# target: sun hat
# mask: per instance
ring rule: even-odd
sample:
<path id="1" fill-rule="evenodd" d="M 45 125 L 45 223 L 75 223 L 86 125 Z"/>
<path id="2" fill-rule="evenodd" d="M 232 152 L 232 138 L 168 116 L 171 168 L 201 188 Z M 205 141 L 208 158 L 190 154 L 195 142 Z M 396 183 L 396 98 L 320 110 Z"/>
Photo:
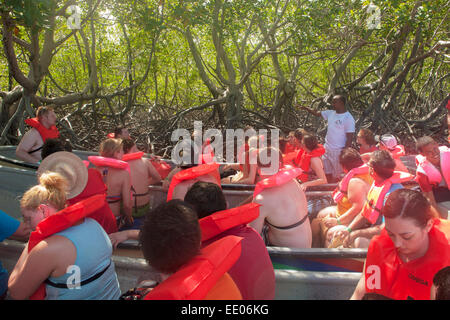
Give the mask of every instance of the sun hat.
<path id="1" fill-rule="evenodd" d="M 88 169 L 81 159 L 73 153 L 64 151 L 56 152 L 46 157 L 39 166 L 37 172 L 38 177 L 46 171 L 55 172 L 59 173 L 67 179 L 68 183 L 67 198 L 70 199 L 75 197 L 81 193 L 86 187 L 88 179 Z"/>

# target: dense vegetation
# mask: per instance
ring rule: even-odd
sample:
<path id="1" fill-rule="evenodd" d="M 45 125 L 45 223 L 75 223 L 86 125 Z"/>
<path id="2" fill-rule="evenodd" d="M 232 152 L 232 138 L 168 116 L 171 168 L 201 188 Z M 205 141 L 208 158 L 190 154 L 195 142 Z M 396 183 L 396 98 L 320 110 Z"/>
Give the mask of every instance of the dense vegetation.
<path id="1" fill-rule="evenodd" d="M 294 107 L 300 104 L 322 110 L 333 94 L 342 93 L 348 97 L 350 110 L 357 121 L 357 128 L 368 127 L 378 134 L 389 132 L 398 135 L 404 144 L 410 147 L 416 138 L 428 133 L 442 142 L 446 142 L 445 105 L 449 94 L 450 24 L 450 0 L 421 1 L 405 0 L 169 0 L 84 0 L 0 0 L 3 50 L 0 55 L 0 132 L 0 144 L 17 144 L 25 130 L 23 119 L 33 115 L 36 107 L 43 104 L 54 106 L 60 118 L 59 126 L 65 138 L 69 138 L 77 148 L 94 149 L 114 126 L 120 124 L 127 126 L 142 146 L 149 147 L 149 140 L 160 155 L 169 146 L 171 131 L 178 127 L 192 129 L 194 120 L 203 120 L 203 126 L 223 129 L 252 125 L 256 127 L 276 127 L 286 131 L 299 127 L 310 129 L 323 136 L 325 123 Z"/>

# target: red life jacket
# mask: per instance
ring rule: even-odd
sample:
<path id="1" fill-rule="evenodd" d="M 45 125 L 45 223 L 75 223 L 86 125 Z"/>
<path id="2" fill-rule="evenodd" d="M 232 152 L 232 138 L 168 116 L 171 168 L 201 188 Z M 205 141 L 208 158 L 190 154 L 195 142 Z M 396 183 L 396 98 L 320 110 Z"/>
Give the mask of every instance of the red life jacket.
<path id="1" fill-rule="evenodd" d="M 449 190 L 450 188 L 450 148 L 443 146 L 439 147 L 440 153 L 440 163 L 442 171 L 444 177 L 443 177 L 438 169 L 433 165 L 423 156 L 419 154 L 416 157 L 417 172 L 419 172 L 427 176 L 431 185 L 439 185 L 443 178 L 444 178 Z M 416 180 L 418 183 L 418 178 L 416 175 Z"/>
<path id="2" fill-rule="evenodd" d="M 303 182 L 309 181 L 308 180 L 308 173 L 310 168 L 310 164 L 311 158 L 316 157 L 320 157 L 325 153 L 325 149 L 322 144 L 318 144 L 318 145 L 315 149 L 310 152 L 306 152 L 306 150 L 302 149 L 300 149 L 294 162 L 297 166 L 303 170 L 303 172 L 300 176 L 299 179 Z"/>
<path id="3" fill-rule="evenodd" d="M 240 256 L 241 252 L 241 244 L 242 238 L 235 236 L 228 236 L 216 241 L 202 249 L 200 254 L 194 258 L 180 269 L 148 293 L 143 300 L 200 300 L 205 298 L 208 293 L 222 276 L 233 266 Z"/>
<path id="4" fill-rule="evenodd" d="M 149 160 L 155 169 L 157 170 L 161 177 L 161 179 L 165 179 L 167 177 L 171 170 L 171 166 L 162 160 L 150 159 Z M 129 161 L 139 159 L 144 155 L 144 152 L 135 152 L 137 153 L 125 154 L 124 153 L 122 160 L 125 161 Z"/>
<path id="5" fill-rule="evenodd" d="M 215 163 L 209 164 L 204 164 L 189 168 L 181 171 L 175 174 L 172 179 L 169 188 L 167 197 L 167 201 L 171 200 L 176 186 L 180 183 L 184 181 L 190 180 L 208 174 L 212 174 L 216 178 L 218 186 L 221 186 L 220 176 L 218 172 L 219 164 Z"/>
<path id="6" fill-rule="evenodd" d="M 450 221 L 445 220 L 435 219 L 432 227 L 429 233 L 429 245 L 428 250 L 424 256 L 406 263 L 400 260 L 395 247 L 392 241 L 384 228 L 380 235 L 374 237 L 370 243 L 364 270 L 365 276 L 365 287 L 367 293 L 374 292 L 388 297 L 393 299 L 404 300 L 410 298 L 424 300 L 430 300 L 430 291 L 434 276 L 436 272 L 450 264 Z"/>
<path id="7" fill-rule="evenodd" d="M 44 143 L 47 139 L 53 139 L 58 138 L 60 134 L 59 133 L 58 129 L 54 125 L 49 128 L 49 129 L 40 123 L 37 117 L 33 118 L 27 119 L 24 119 L 25 123 L 36 129 L 39 133 Z"/>
<path id="8" fill-rule="evenodd" d="M 378 186 L 373 182 L 371 187 L 368 192 L 366 201 L 363 208 L 362 215 L 364 217 L 372 224 L 376 222 L 378 218 L 384 203 L 384 199 L 386 194 L 394 183 L 401 183 L 412 180 L 414 176 L 405 172 L 395 171 L 392 177 L 386 180 L 380 185 Z"/>
<path id="9" fill-rule="evenodd" d="M 347 194 L 348 186 L 349 183 L 352 178 L 356 175 L 363 174 L 367 174 L 369 171 L 369 167 L 365 164 L 361 166 L 356 168 L 351 169 L 344 177 L 338 185 L 336 189 L 334 191 L 332 195 L 334 201 L 337 203 Z"/>
<path id="10" fill-rule="evenodd" d="M 84 190 L 77 196 L 71 199 L 67 200 L 68 205 L 72 205 L 78 202 L 97 194 L 107 194 L 107 189 L 105 184 L 102 179 L 101 175 L 99 171 L 93 168 L 88 169 L 88 181 L 86 186 Z M 89 217 L 97 221 L 103 228 L 107 234 L 113 233 L 118 231 L 117 226 L 116 219 L 107 202 L 98 210 L 94 211 Z"/>
<path id="11" fill-rule="evenodd" d="M 280 186 L 298 177 L 303 171 L 301 168 L 284 168 L 277 173 L 263 180 L 258 182 L 255 186 L 253 197 L 254 198 L 265 189 L 273 187 Z"/>
<path id="12" fill-rule="evenodd" d="M 93 212 L 101 208 L 106 202 L 106 198 L 105 194 L 99 194 L 85 199 L 54 214 L 46 218 L 39 223 L 34 231 L 31 233 L 28 244 L 28 253 L 40 242 L 45 239 L 74 225 L 75 223 L 88 216 Z M 45 298 L 46 293 L 45 288 L 45 284 L 41 284 L 34 294 L 30 298 L 30 300 L 41 300 Z"/>
<path id="13" fill-rule="evenodd" d="M 122 158 L 122 161 L 130 161 L 143 158 L 144 152 L 141 151 L 139 152 L 124 154 Z"/>
<path id="14" fill-rule="evenodd" d="M 254 203 L 250 203 L 245 205 L 221 211 L 216 212 L 210 215 L 199 220 L 200 227 L 202 231 L 202 242 L 212 238 L 217 235 L 223 232 L 236 226 L 249 223 L 254 220 L 259 216 L 259 210 L 260 204 Z"/>

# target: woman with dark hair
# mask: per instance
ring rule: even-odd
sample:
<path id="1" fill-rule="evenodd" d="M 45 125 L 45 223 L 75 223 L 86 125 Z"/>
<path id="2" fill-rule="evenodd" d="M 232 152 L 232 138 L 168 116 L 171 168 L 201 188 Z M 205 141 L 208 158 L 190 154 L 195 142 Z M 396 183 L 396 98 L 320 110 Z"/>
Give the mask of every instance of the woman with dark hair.
<path id="1" fill-rule="evenodd" d="M 350 147 L 343 149 L 340 155 L 339 161 L 346 175 L 340 182 L 337 190 L 334 194 L 335 206 L 327 207 L 321 210 L 311 224 L 313 232 L 313 247 L 328 247 L 336 231 L 346 228 L 361 210 L 364 205 L 368 191 L 374 179 L 370 176 L 369 169 L 364 163 L 359 153 L 354 149 Z M 337 192 L 341 192 L 342 196 L 335 196 Z"/>
<path id="2" fill-rule="evenodd" d="M 380 213 L 385 217 L 385 226 L 380 235 L 374 237 L 370 243 L 362 276 L 351 299 L 361 299 L 365 293 L 375 293 L 399 300 L 414 299 L 429 300 L 434 274 L 444 267 L 450 265 L 450 221 L 434 218 L 430 203 L 420 192 L 408 189 L 400 189 L 391 193 Z"/>

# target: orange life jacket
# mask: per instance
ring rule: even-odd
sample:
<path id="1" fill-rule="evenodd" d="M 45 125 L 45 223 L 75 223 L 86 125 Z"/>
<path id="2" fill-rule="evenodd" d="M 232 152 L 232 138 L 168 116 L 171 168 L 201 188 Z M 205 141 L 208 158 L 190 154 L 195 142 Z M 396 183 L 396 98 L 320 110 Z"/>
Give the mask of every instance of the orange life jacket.
<path id="1" fill-rule="evenodd" d="M 325 149 L 322 144 L 318 144 L 318 145 L 315 149 L 310 152 L 308 152 L 304 149 L 300 149 L 295 160 L 295 164 L 300 168 L 304 171 L 303 172 L 300 176 L 299 179 L 303 182 L 309 181 L 308 180 L 308 171 L 309 173 L 311 159 L 314 157 L 320 157 L 325 153 Z"/>
<path id="2" fill-rule="evenodd" d="M 391 298 L 400 300 L 413 299 L 428 300 L 430 297 L 430 291 L 434 276 L 436 272 L 450 264 L 450 221 L 445 220 L 435 219 L 432 227 L 429 233 L 429 245 L 428 250 L 424 256 L 406 263 L 400 260 L 395 247 L 392 241 L 384 228 L 380 235 L 374 237 L 370 243 L 364 270 L 365 276 L 365 287 L 367 293 L 374 292 Z"/>
<path id="3" fill-rule="evenodd" d="M 419 154 L 416 157 L 417 172 L 424 174 L 428 177 L 430 184 L 434 185 L 438 185 L 442 180 L 444 178 L 447 185 L 448 189 L 450 189 L 450 148 L 444 146 L 439 147 L 440 153 L 440 163 L 442 171 L 444 177 L 442 177 L 440 171 L 423 156 Z M 418 177 L 416 175 L 416 181 L 418 181 Z"/>
<path id="4" fill-rule="evenodd" d="M 195 257 L 180 269 L 148 293 L 143 300 L 200 300 L 205 298 L 209 292 L 223 275 L 233 266 L 240 256 L 241 252 L 241 244 L 242 238 L 235 236 L 228 236 L 216 241 L 202 249 L 200 254 Z"/>
<path id="5" fill-rule="evenodd" d="M 356 168 L 351 169 L 344 177 L 338 185 L 336 189 L 334 191 L 332 195 L 334 201 L 337 203 L 347 194 L 348 186 L 348 185 L 350 181 L 355 175 L 366 174 L 369 172 L 369 167 L 365 164 L 361 166 Z"/>
<path id="6" fill-rule="evenodd" d="M 259 207 L 262 205 L 255 203 L 250 203 L 245 205 L 221 211 L 216 212 L 210 215 L 199 220 L 200 227 L 202 232 L 202 242 L 212 238 L 217 235 L 223 232 L 236 226 L 249 223 L 254 220 L 259 216 Z"/>
<path id="7" fill-rule="evenodd" d="M 303 171 L 301 168 L 286 168 L 281 170 L 275 174 L 265 179 L 258 182 L 255 186 L 253 197 L 254 198 L 265 189 L 273 187 L 280 186 L 298 177 Z"/>
<path id="8" fill-rule="evenodd" d="M 150 159 L 149 160 L 155 169 L 157 170 L 161 177 L 161 179 L 165 179 L 167 177 L 171 170 L 171 166 L 162 160 Z M 139 152 L 127 154 L 124 154 L 122 158 L 123 161 L 129 161 L 139 159 L 143 157 L 144 153 L 144 152 L 141 151 Z"/>
<path id="9" fill-rule="evenodd" d="M 70 206 L 44 219 L 37 225 L 35 230 L 31 233 L 28 244 L 28 252 L 30 252 L 38 243 L 54 234 L 62 231 L 72 226 L 77 222 L 103 207 L 106 202 L 106 194 L 97 194 Z M 30 298 L 30 300 L 40 300 L 44 299 L 46 295 L 45 284 L 41 284 L 34 294 Z"/>
<path id="10" fill-rule="evenodd" d="M 167 201 L 171 200 L 176 186 L 180 183 L 184 181 L 194 179 L 201 176 L 208 174 L 212 175 L 216 178 L 218 186 L 221 186 L 220 176 L 217 169 L 218 169 L 220 165 L 216 163 L 211 163 L 209 164 L 204 164 L 189 168 L 181 171 L 175 174 L 172 179 L 169 188 L 167 196 Z"/>
<path id="11" fill-rule="evenodd" d="M 37 117 L 33 118 L 27 119 L 24 119 L 25 123 L 36 129 L 39 133 L 44 143 L 47 139 L 51 139 L 58 138 L 60 134 L 59 135 L 59 130 L 54 125 L 49 128 L 49 129 L 40 123 Z"/>
<path id="12" fill-rule="evenodd" d="M 380 185 L 378 186 L 373 182 L 371 187 L 368 192 L 367 198 L 363 208 L 362 215 L 364 217 L 372 224 L 376 222 L 378 218 L 384 203 L 384 199 L 386 194 L 394 183 L 401 183 L 412 180 L 414 176 L 408 173 L 399 171 L 395 171 L 392 177 L 386 180 Z"/>

